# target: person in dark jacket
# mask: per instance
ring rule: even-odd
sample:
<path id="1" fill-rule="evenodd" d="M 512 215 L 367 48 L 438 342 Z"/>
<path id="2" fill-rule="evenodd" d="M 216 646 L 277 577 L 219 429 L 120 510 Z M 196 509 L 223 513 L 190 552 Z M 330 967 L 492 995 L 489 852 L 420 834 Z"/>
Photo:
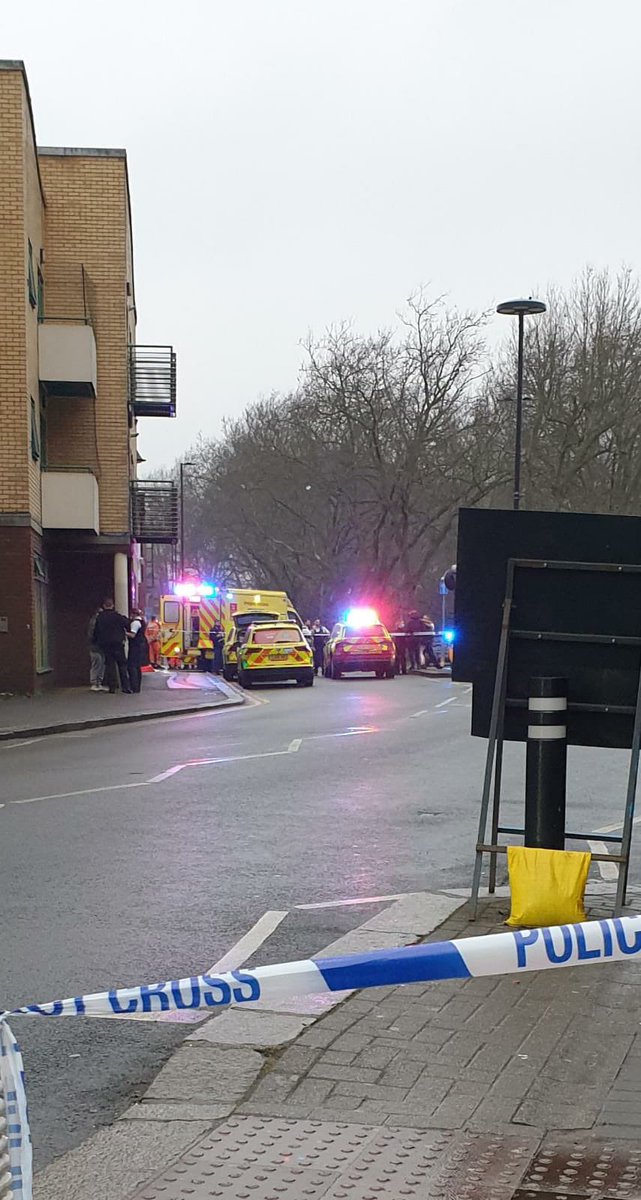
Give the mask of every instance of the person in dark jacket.
<path id="1" fill-rule="evenodd" d="M 409 613 L 406 625 L 406 629 L 408 636 L 406 640 L 407 644 L 407 653 L 409 660 L 409 669 L 414 670 L 419 669 L 422 661 L 420 639 L 417 635 L 423 632 L 423 624 L 417 610 L 413 610 Z"/>
<path id="2" fill-rule="evenodd" d="M 123 693 L 131 694 L 125 651 L 125 639 L 129 626 L 128 619 L 116 611 L 113 599 L 108 598 L 104 601 L 102 610 L 97 614 L 94 629 L 94 639 L 97 645 L 101 649 L 105 659 L 105 674 L 110 694 L 118 691 L 118 680 Z"/>
<path id="3" fill-rule="evenodd" d="M 211 632 L 211 638 L 214 656 L 213 661 L 213 673 L 218 675 L 222 673 L 223 667 L 224 630 L 220 622 L 216 621 L 213 626 Z"/>
<path id="4" fill-rule="evenodd" d="M 318 674 L 322 671 L 325 645 L 329 637 L 329 630 L 318 617 L 314 622 L 312 627 L 313 637 L 313 664 L 315 673 Z"/>
<path id="5" fill-rule="evenodd" d="M 132 613 L 132 619 L 127 633 L 128 643 L 128 655 L 127 664 L 129 681 L 132 693 L 140 693 L 142 682 L 142 668 L 145 662 L 147 645 L 146 640 L 146 625 L 142 612 L 139 608 L 133 608 Z"/>
<path id="6" fill-rule="evenodd" d="M 397 621 L 395 630 L 392 635 L 394 640 L 396 663 L 396 672 L 403 675 L 407 674 L 407 650 L 406 623 L 402 618 Z"/>

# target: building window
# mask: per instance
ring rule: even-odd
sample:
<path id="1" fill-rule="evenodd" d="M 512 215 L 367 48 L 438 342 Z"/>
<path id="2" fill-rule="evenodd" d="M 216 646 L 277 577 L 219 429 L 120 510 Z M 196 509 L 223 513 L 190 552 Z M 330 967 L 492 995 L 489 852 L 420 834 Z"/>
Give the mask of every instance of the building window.
<path id="1" fill-rule="evenodd" d="M 35 400 L 31 396 L 30 403 L 30 439 L 31 457 L 34 462 L 38 462 L 41 456 L 40 435 L 40 419 L 36 407 Z"/>
<path id="2" fill-rule="evenodd" d="M 31 241 L 28 239 L 28 289 L 29 301 L 32 308 L 37 308 L 38 299 L 36 285 L 36 277 L 34 269 L 33 256 L 33 247 Z"/>
<path id="3" fill-rule="evenodd" d="M 40 401 L 40 413 L 39 417 L 40 435 L 39 441 L 40 445 L 40 465 L 42 470 L 46 470 L 47 466 L 47 421 L 46 400 L 43 395 Z"/>
<path id="4" fill-rule="evenodd" d="M 40 268 L 38 268 L 37 275 L 37 313 L 39 321 L 43 321 L 45 317 L 44 294 L 44 280 Z"/>
<path id="5" fill-rule="evenodd" d="M 34 559 L 35 626 L 36 672 L 44 672 L 50 670 L 49 657 L 48 599 L 48 578 L 46 561 L 40 556 L 35 554 Z"/>

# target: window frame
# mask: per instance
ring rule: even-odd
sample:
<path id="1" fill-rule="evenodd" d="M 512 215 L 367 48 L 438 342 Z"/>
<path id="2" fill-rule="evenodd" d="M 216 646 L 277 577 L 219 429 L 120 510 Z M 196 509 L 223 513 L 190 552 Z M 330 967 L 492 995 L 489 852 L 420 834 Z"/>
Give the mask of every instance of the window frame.
<path id="1" fill-rule="evenodd" d="M 28 284 L 28 296 L 30 305 L 33 309 L 37 308 L 38 300 L 36 284 L 36 278 L 34 270 L 33 253 L 33 246 L 31 240 L 28 238 L 27 282 Z"/>
<path id="2" fill-rule="evenodd" d="M 34 397 L 30 395 L 30 446 L 31 458 L 34 463 L 39 463 L 41 460 L 41 433 L 39 411 L 38 411 Z"/>

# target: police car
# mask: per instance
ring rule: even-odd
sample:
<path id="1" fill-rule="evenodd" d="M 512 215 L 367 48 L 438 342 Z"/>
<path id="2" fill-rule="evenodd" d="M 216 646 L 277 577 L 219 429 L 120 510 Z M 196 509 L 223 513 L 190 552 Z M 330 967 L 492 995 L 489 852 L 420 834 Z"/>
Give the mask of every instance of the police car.
<path id="1" fill-rule="evenodd" d="M 250 625 L 243 640 L 239 642 L 237 650 L 238 666 L 238 682 L 245 688 L 250 688 L 256 683 L 294 680 L 298 685 L 310 687 L 314 684 L 313 653 L 299 626 L 294 622 L 261 621 Z"/>
<path id="2" fill-rule="evenodd" d="M 373 609 L 364 608 L 349 610 L 344 621 L 334 626 L 324 650 L 324 674 L 331 679 L 340 679 L 343 674 L 350 672 L 373 672 L 379 678 L 393 679 L 395 674 L 395 647 L 391 636 Z"/>

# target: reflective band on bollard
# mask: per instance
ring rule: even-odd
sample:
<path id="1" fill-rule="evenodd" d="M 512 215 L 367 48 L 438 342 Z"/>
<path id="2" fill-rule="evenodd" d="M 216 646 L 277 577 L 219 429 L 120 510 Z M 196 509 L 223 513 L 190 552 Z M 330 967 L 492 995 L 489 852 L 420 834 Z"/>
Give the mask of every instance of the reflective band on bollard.
<path id="1" fill-rule="evenodd" d="M 567 760 L 567 679 L 556 677 L 535 677 L 529 680 L 528 721 L 526 756 L 525 847 L 559 850 L 565 849 L 565 815 Z"/>
<path id="2" fill-rule="evenodd" d="M 318 958 L 269 966 L 250 971 L 239 970 L 219 975 L 203 975 L 151 985 L 123 988 L 20 1008 L 1 1016 L 32 1014 L 45 1016 L 117 1014 L 126 1015 L 174 1010 L 215 1010 L 261 1001 L 271 1003 L 300 996 L 410 983 L 489 976 L 616 961 L 627 961 L 641 954 L 641 915 L 546 928 L 501 933 L 334 958 Z"/>

